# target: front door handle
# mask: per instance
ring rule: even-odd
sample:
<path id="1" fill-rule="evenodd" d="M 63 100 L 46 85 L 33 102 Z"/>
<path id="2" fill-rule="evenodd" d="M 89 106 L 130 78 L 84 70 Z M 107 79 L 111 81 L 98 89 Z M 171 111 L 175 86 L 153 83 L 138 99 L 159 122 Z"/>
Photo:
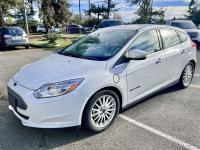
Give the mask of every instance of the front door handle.
<path id="1" fill-rule="evenodd" d="M 160 57 L 156 62 L 155 64 L 159 64 L 163 61 L 162 60 Z"/>

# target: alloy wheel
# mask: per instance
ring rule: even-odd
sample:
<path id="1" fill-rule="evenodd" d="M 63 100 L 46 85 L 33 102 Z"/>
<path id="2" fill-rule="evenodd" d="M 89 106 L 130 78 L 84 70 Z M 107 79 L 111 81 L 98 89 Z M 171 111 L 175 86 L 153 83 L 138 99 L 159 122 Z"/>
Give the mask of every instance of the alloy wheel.
<path id="1" fill-rule="evenodd" d="M 115 115 L 117 109 L 116 102 L 113 96 L 109 95 L 101 95 L 103 96 L 99 97 L 93 105 L 91 110 L 90 117 L 92 122 L 94 126 L 102 128 L 109 124 L 112 120 Z"/>

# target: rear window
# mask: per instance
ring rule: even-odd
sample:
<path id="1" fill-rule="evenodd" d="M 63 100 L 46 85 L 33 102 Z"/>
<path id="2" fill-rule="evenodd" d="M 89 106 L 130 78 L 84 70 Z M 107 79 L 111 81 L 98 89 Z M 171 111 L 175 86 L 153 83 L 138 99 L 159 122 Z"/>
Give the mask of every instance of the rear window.
<path id="1" fill-rule="evenodd" d="M 18 29 L 15 30 L 17 36 L 23 36 L 24 32 L 22 31 L 24 30 Z"/>
<path id="2" fill-rule="evenodd" d="M 176 31 L 175 30 L 165 29 L 160 29 L 161 37 L 162 37 L 163 45 L 165 49 L 175 46 L 181 43 L 178 35 Z"/>
<path id="3" fill-rule="evenodd" d="M 25 33 L 22 29 L 18 28 L 9 28 L 11 29 L 6 29 L 5 33 L 6 35 L 15 36 L 23 36 Z"/>
<path id="4" fill-rule="evenodd" d="M 183 43 L 187 41 L 188 36 L 184 33 L 180 31 L 177 31 L 178 34 L 180 38 L 181 43 Z"/>
<path id="5" fill-rule="evenodd" d="M 196 29 L 197 28 L 193 22 L 188 22 L 190 21 L 186 22 L 173 22 L 172 21 L 171 26 L 173 26 L 183 29 Z"/>
<path id="6" fill-rule="evenodd" d="M 122 25 L 123 24 L 122 21 L 104 21 L 100 24 L 99 28 L 103 28 L 113 26 Z"/>

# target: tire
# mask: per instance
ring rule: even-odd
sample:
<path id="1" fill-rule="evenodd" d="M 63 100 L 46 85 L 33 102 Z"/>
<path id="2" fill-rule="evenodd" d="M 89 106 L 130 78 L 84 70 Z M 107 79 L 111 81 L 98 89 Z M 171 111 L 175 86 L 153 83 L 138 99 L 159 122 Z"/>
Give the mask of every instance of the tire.
<path id="1" fill-rule="evenodd" d="M 98 92 L 91 98 L 86 106 L 83 116 L 83 125 L 90 131 L 98 133 L 103 131 L 112 125 L 116 117 L 119 112 L 119 104 L 120 106 L 119 96 L 114 92 L 110 90 L 103 90 Z M 106 100 L 104 104 L 108 104 L 106 105 L 110 107 L 105 107 L 104 106 L 100 104 L 100 101 L 103 102 L 103 97 Z M 99 106 L 103 106 L 103 107 L 97 107 L 97 105 Z M 102 124 L 100 123 L 104 121 L 104 123 Z M 93 117 L 91 116 L 94 115 Z M 107 117 L 107 121 L 106 119 Z M 96 111 L 97 110 L 99 111 Z M 99 115 L 96 115 L 97 114 Z"/>
<path id="2" fill-rule="evenodd" d="M 179 83 L 180 87 L 183 88 L 187 88 L 190 84 L 192 80 L 194 72 L 194 64 L 191 62 L 189 62 L 185 67 L 180 78 Z"/>
<path id="3" fill-rule="evenodd" d="M 26 44 L 25 49 L 29 49 L 29 45 L 27 45 Z"/>

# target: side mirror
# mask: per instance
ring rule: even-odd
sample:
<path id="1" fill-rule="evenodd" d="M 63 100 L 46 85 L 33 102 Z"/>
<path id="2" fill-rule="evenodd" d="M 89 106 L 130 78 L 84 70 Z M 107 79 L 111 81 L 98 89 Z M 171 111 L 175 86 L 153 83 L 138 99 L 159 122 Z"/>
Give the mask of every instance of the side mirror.
<path id="1" fill-rule="evenodd" d="M 129 49 L 125 56 L 128 60 L 145 60 L 147 57 L 148 53 L 141 50 L 134 49 L 136 50 L 131 50 Z"/>

